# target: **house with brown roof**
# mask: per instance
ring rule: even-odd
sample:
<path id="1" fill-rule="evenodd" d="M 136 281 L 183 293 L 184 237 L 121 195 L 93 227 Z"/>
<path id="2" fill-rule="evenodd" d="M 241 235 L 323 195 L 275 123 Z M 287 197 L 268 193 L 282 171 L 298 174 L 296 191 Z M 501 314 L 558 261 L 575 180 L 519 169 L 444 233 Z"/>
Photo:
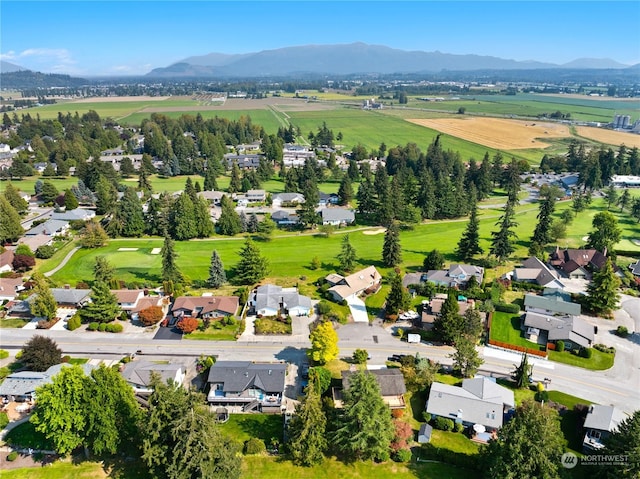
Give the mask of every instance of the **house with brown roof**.
<path id="1" fill-rule="evenodd" d="M 369 267 L 345 277 L 335 273 L 326 276 L 325 279 L 331 286 L 328 290 L 336 301 L 342 301 L 352 297 L 357 297 L 364 292 L 377 292 L 380 287 L 382 277 L 374 266 Z"/>
<path id="2" fill-rule="evenodd" d="M 421 317 L 421 325 L 423 329 L 428 330 L 433 329 L 435 321 L 441 314 L 442 307 L 447 298 L 447 293 L 439 293 L 427 303 L 423 303 L 423 307 Z M 466 298 L 459 296 L 458 300 L 459 314 L 463 316 L 468 309 L 475 309 L 475 300 Z M 480 312 L 483 323 L 486 317 L 486 313 Z"/>
<path id="3" fill-rule="evenodd" d="M 13 265 L 12 265 L 14 257 L 14 250 L 6 250 L 0 254 L 0 273 L 10 272 L 13 271 Z"/>
<path id="4" fill-rule="evenodd" d="M 239 298 L 236 296 L 205 296 L 197 297 L 181 296 L 176 299 L 171 309 L 172 315 L 177 318 L 188 316 L 196 318 L 211 319 L 230 316 L 236 314 L 239 306 Z"/>
<path id="5" fill-rule="evenodd" d="M 21 277 L 16 278 L 0 278 L 0 301 L 13 301 L 19 292 L 25 289 L 23 285 L 23 281 Z"/>
<path id="6" fill-rule="evenodd" d="M 559 270 L 570 279 L 590 279 L 593 271 L 597 271 L 606 264 L 606 251 L 600 252 L 595 249 L 569 249 L 561 250 L 557 247 L 550 257 L 550 264 Z"/>
<path id="7" fill-rule="evenodd" d="M 139 300 L 144 297 L 144 290 L 138 289 L 122 289 L 118 290 L 111 290 L 111 293 L 115 295 L 120 309 L 128 313 L 130 313 L 136 306 Z"/>
<path id="8" fill-rule="evenodd" d="M 523 262 L 521 267 L 516 267 L 512 272 L 507 273 L 506 277 L 511 280 L 520 282 L 533 283 L 544 287 L 560 289 L 564 289 L 565 285 L 560 278 L 558 272 L 548 266 L 534 255 Z"/>

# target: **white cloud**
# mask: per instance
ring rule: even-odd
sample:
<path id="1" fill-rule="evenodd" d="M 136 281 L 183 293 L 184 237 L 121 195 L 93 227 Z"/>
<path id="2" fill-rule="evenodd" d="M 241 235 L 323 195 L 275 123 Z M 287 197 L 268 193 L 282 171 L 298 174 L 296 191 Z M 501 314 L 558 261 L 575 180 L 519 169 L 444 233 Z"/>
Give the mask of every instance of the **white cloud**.
<path id="1" fill-rule="evenodd" d="M 66 49 L 40 48 L 30 48 L 19 52 L 9 51 L 0 55 L 0 59 L 15 62 L 25 67 L 44 72 L 67 73 L 77 73 L 81 72 L 76 67 L 77 62 L 74 60 L 70 51 Z"/>

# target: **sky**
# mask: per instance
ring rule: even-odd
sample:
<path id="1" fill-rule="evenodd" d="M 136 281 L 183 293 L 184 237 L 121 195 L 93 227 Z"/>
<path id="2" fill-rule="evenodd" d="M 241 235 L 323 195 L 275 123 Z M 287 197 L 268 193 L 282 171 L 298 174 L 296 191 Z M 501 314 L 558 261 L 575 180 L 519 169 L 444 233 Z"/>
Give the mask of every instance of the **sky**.
<path id="1" fill-rule="evenodd" d="M 640 1 L 495 1 L 339 1 L 195 1 L 60 1 L 1 0 L 0 5 L 0 59 L 37 71 L 87 76 L 140 75 L 158 67 L 164 67 L 190 56 L 212 53 L 243 53 L 310 44 L 335 44 L 361 42 L 406 50 L 439 51 L 444 53 L 488 55 L 521 61 L 530 60 L 560 64 L 579 58 L 609 58 L 628 65 L 640 63 Z"/>

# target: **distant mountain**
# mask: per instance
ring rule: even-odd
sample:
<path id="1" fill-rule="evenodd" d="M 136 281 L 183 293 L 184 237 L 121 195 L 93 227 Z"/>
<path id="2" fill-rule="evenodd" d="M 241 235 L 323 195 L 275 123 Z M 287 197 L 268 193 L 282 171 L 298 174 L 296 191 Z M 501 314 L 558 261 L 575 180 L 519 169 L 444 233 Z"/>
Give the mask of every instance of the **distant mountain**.
<path id="1" fill-rule="evenodd" d="M 603 59 L 589 58 L 582 58 L 571 61 L 560 66 L 563 68 L 580 69 L 614 69 L 629 68 L 629 66 L 615 61 L 607 58 Z"/>
<path id="2" fill-rule="evenodd" d="M 489 56 L 448 54 L 437 51 L 433 52 L 399 50 L 384 46 L 360 43 L 333 45 L 312 45 L 289 47 L 238 55 L 230 55 L 219 53 L 190 57 L 165 68 L 157 68 L 148 73 L 148 77 L 257 77 L 261 76 L 278 77 L 300 74 L 332 74 L 336 75 L 365 74 L 435 73 L 444 71 L 509 70 L 523 70 L 569 68 L 624 68 L 628 67 L 608 59 L 595 60 L 584 59 L 561 66 L 554 64 L 532 61 L 518 61 Z"/>
<path id="3" fill-rule="evenodd" d="M 80 87 L 89 83 L 86 79 L 73 77 L 62 74 L 47 74 L 39 72 L 35 72 L 28 70 L 22 70 L 5 73 L 4 70 L 0 75 L 0 83 L 3 88 L 38 88 L 61 87 Z"/>
<path id="4" fill-rule="evenodd" d="M 24 71 L 28 69 L 18 65 L 8 62 L 0 60 L 0 73 L 9 73 L 19 71 Z"/>

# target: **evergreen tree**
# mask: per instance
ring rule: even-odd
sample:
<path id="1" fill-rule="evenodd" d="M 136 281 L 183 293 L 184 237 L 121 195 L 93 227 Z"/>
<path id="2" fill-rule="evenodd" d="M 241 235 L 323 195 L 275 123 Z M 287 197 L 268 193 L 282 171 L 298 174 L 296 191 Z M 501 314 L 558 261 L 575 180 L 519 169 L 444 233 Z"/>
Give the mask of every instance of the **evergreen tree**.
<path id="1" fill-rule="evenodd" d="M 360 213 L 369 214 L 374 212 L 376 207 L 376 198 L 375 191 L 374 187 L 369 178 L 367 178 L 362 182 L 360 183 L 356 197 L 358 204 L 358 210 Z"/>
<path id="2" fill-rule="evenodd" d="M 239 284 L 254 284 L 265 278 L 269 271 L 269 264 L 267 259 L 261 255 L 260 250 L 250 238 L 247 238 L 244 245 L 239 253 L 240 260 L 235 269 L 235 281 Z"/>
<path id="3" fill-rule="evenodd" d="M 611 260 L 607 259 L 606 264 L 599 270 L 594 273 L 591 281 L 588 286 L 587 293 L 585 300 L 589 309 L 597 315 L 605 317 L 612 317 L 614 312 L 618 307 L 619 298 L 618 289 L 621 283 L 613 268 Z"/>
<path id="4" fill-rule="evenodd" d="M 631 197 L 628 189 L 625 188 L 624 192 L 622 194 L 618 200 L 617 204 L 620 206 L 620 212 L 624 211 L 631 203 Z"/>
<path id="5" fill-rule="evenodd" d="M 165 237 L 163 246 L 161 251 L 162 261 L 162 278 L 163 282 L 171 283 L 175 285 L 179 285 L 184 282 L 184 278 L 177 265 L 176 262 L 178 256 L 175 252 L 173 240 L 169 236 Z"/>
<path id="6" fill-rule="evenodd" d="M 454 343 L 462 328 L 463 319 L 459 312 L 459 305 L 457 299 L 457 292 L 451 289 L 448 293 L 447 298 L 442 305 L 441 312 L 434 322 L 434 332 L 440 337 L 443 342 L 450 343 Z"/>
<path id="7" fill-rule="evenodd" d="M 117 200 L 117 191 L 115 187 L 108 179 L 101 175 L 98 181 L 97 181 L 95 189 L 96 203 L 96 214 L 101 215 L 105 215 L 112 212 L 115 208 Z"/>
<path id="8" fill-rule="evenodd" d="M 145 228 L 144 215 L 141 202 L 133 188 L 127 187 L 124 192 L 124 195 L 116 205 L 114 213 L 107 227 L 107 230 L 111 236 L 140 237 L 143 233 Z"/>
<path id="9" fill-rule="evenodd" d="M 318 213 L 315 211 L 319 202 L 319 191 L 315 180 L 315 176 L 310 175 L 311 178 L 303 182 L 301 191 L 305 199 L 304 203 L 301 204 L 298 211 L 300 222 L 305 225 L 312 227 L 317 224 L 319 217 Z"/>
<path id="10" fill-rule="evenodd" d="M 225 195 L 221 198 L 221 213 L 216 224 L 219 234 L 232 236 L 241 232 L 242 231 L 242 227 L 239 215 L 235 210 L 232 200 Z"/>
<path id="11" fill-rule="evenodd" d="M 455 352 L 448 356 L 453 359 L 453 371 L 462 377 L 467 378 L 472 377 L 475 375 L 483 361 L 479 356 L 475 347 L 475 343 L 469 336 L 459 333 L 455 341 Z"/>
<path id="12" fill-rule="evenodd" d="M 244 233 L 248 231 L 248 220 L 246 215 L 244 211 L 241 211 L 239 215 L 240 222 L 241 228 L 241 232 Z"/>
<path id="13" fill-rule="evenodd" d="M 350 272 L 354 270 L 357 257 L 355 248 L 351 244 L 349 240 L 349 234 L 345 234 L 342 240 L 341 252 L 338 256 L 338 260 L 340 265 L 340 269 L 346 272 Z"/>
<path id="14" fill-rule="evenodd" d="M 382 255 L 383 263 L 389 267 L 394 267 L 398 265 L 402 262 L 402 254 L 399 235 L 399 231 L 397 223 L 393 222 L 387 229 L 384 239 Z"/>
<path id="15" fill-rule="evenodd" d="M 34 274 L 33 279 L 35 282 L 34 290 L 36 295 L 30 305 L 30 309 L 33 316 L 45 318 L 47 320 L 51 320 L 56 316 L 57 310 L 57 303 L 44 277 L 39 274 Z"/>
<path id="16" fill-rule="evenodd" d="M 9 242 L 13 243 L 24 234 L 24 229 L 22 228 L 20 216 L 15 209 L 4 196 L 0 196 L 0 245 Z"/>
<path id="17" fill-rule="evenodd" d="M 294 464 L 304 466 L 310 466 L 321 464 L 324 459 L 324 453 L 328 446 L 326 435 L 327 418 L 322 408 L 321 396 L 311 381 L 305 391 L 306 395 L 296 407 L 295 414 L 288 426 L 288 448 Z"/>
<path id="18" fill-rule="evenodd" d="M 202 238 L 207 238 L 214 234 L 215 228 L 211 218 L 208 202 L 203 198 L 197 197 L 194 203 L 194 211 L 197 228 L 197 237 Z M 198 186 L 197 181 L 195 186 Z"/>
<path id="19" fill-rule="evenodd" d="M 497 439 L 489 441 L 488 446 L 481 450 L 481 463 L 485 465 L 483 469 L 485 478 L 532 478 L 549 479 L 561 477 L 561 457 L 564 451 L 566 443 L 560 425 L 560 419 L 557 411 L 549 407 L 545 407 L 531 400 L 526 400 L 518 407 L 513 418 L 499 429 Z"/>
<path id="20" fill-rule="evenodd" d="M 626 455 L 628 459 L 625 464 L 616 467 L 606 466 L 599 467 L 598 476 L 604 479 L 635 479 L 640 477 L 640 410 L 636 410 L 634 413 L 622 420 L 615 430 L 604 439 L 605 448 L 598 452 L 606 456 L 613 457 L 617 455 Z"/>
<path id="21" fill-rule="evenodd" d="M 503 215 L 496 224 L 500 226 L 499 230 L 491 233 L 493 237 L 490 252 L 492 254 L 501 262 L 510 256 L 515 250 L 514 241 L 518 238 L 513 230 L 517 225 L 514 219 L 515 215 L 514 204 L 512 201 L 508 200 L 505 206 Z"/>
<path id="22" fill-rule="evenodd" d="M 468 262 L 472 260 L 475 255 L 483 253 L 484 251 L 479 244 L 479 221 L 477 217 L 477 204 L 474 200 L 471 207 L 471 214 L 465 230 L 461 238 L 458 243 L 456 254 L 463 262 Z"/>
<path id="23" fill-rule="evenodd" d="M 66 189 L 64 195 L 64 202 L 65 210 L 68 211 L 78 208 L 79 204 L 79 203 L 76 197 L 70 189 Z"/>
<path id="24" fill-rule="evenodd" d="M 138 180 L 138 189 L 144 192 L 144 195 L 148 197 L 152 194 L 153 189 L 151 183 L 149 179 L 149 174 L 146 169 L 141 167 L 139 171 Z"/>
<path id="25" fill-rule="evenodd" d="M 423 271 L 427 272 L 429 271 L 442 269 L 444 266 L 444 256 L 436 249 L 434 249 L 426 256 L 423 262 Z"/>
<path id="26" fill-rule="evenodd" d="M 251 233 L 255 233 L 258 231 L 259 223 L 257 216 L 255 213 L 251 213 L 248 220 L 247 225 L 247 232 Z"/>
<path id="27" fill-rule="evenodd" d="M 94 277 L 95 282 L 101 282 L 107 284 L 111 284 L 115 277 L 115 271 L 113 267 L 105 257 L 106 256 L 99 255 L 95 257 L 95 261 L 93 269 Z"/>
<path id="28" fill-rule="evenodd" d="M 25 213 L 28 209 L 28 202 L 21 197 L 19 191 L 9 182 L 6 186 L 3 195 L 6 200 L 10 203 L 19 214 Z"/>
<path id="29" fill-rule="evenodd" d="M 364 371 L 357 371 L 349 377 L 349 385 L 344 391 L 344 408 L 337 421 L 337 428 L 335 436 L 335 443 L 339 449 L 349 460 L 372 460 L 384 461 L 389 458 L 389 447 L 395 435 L 395 429 L 392 422 L 389 408 L 383 401 L 378 383 L 372 374 Z"/>
<path id="30" fill-rule="evenodd" d="M 532 243 L 538 244 L 544 246 L 552 242 L 550 232 L 552 221 L 552 216 L 555 210 L 555 198 L 553 194 L 549 194 L 540 204 L 539 212 L 537 216 L 538 222 L 531 239 Z"/>
<path id="31" fill-rule="evenodd" d="M 112 321 L 119 315 L 120 311 L 116 296 L 110 291 L 107 283 L 101 282 L 94 282 L 91 295 L 91 301 L 80 310 L 80 314 L 84 322 L 94 322 L 107 323 Z"/>
<path id="32" fill-rule="evenodd" d="M 42 191 L 40 197 L 44 205 L 53 205 L 54 201 L 55 201 L 59 194 L 57 189 L 54 184 L 47 180 L 43 182 Z"/>
<path id="33" fill-rule="evenodd" d="M 526 352 L 522 354 L 520 365 L 518 365 L 512 373 L 512 378 L 516 385 L 516 387 L 521 389 L 528 387 L 529 383 L 529 378 L 532 373 L 533 365 L 529 364 L 528 360 L 528 356 Z"/>
<path id="34" fill-rule="evenodd" d="M 240 176 L 240 171 L 238 165 L 234 162 L 232 167 L 230 184 L 227 190 L 230 193 L 236 193 L 242 191 L 242 182 Z"/>
<path id="35" fill-rule="evenodd" d="M 170 214 L 171 236 L 178 241 L 187 240 L 198 236 L 198 226 L 195 212 L 195 208 L 191 197 L 188 193 L 183 192 L 174 203 Z"/>
<path id="36" fill-rule="evenodd" d="M 338 191 L 339 203 L 341 205 L 348 205 L 353 198 L 353 190 L 351 180 L 348 175 L 345 175 L 342 180 Z"/>
<path id="37" fill-rule="evenodd" d="M 210 266 L 209 271 L 209 277 L 207 281 L 207 286 L 214 288 L 218 288 L 224 284 L 227 280 L 222 261 L 218 254 L 217 250 L 214 250 L 212 254 Z"/>
<path id="38" fill-rule="evenodd" d="M 204 191 L 214 191 L 218 190 L 218 186 L 216 178 L 218 173 L 211 164 L 208 160 L 207 164 L 207 168 L 205 174 L 204 185 Z"/>
<path id="39" fill-rule="evenodd" d="M 93 219 L 86 222 L 80 238 L 80 243 L 83 248 L 89 248 L 87 249 L 98 248 L 104 246 L 108 243 L 108 236 L 101 224 Z"/>
<path id="40" fill-rule="evenodd" d="M 394 274 L 391 280 L 391 286 L 385 302 L 385 311 L 387 316 L 398 315 L 399 311 L 408 309 L 410 302 L 410 298 L 409 294 L 402 284 L 402 277 L 398 274 Z"/>

